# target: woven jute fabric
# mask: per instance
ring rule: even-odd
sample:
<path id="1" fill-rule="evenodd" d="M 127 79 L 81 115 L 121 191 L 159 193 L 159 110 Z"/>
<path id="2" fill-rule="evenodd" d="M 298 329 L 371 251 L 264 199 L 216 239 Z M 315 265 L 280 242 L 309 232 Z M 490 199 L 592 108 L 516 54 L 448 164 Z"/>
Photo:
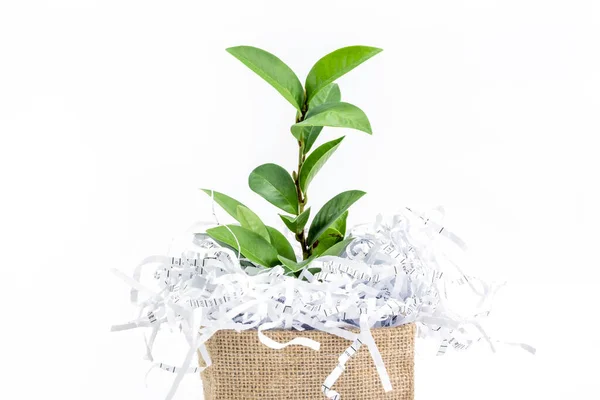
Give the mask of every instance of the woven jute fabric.
<path id="1" fill-rule="evenodd" d="M 337 365 L 339 356 L 351 344 L 348 340 L 316 330 L 300 332 L 291 330 L 275 330 L 265 331 L 266 335 L 278 342 L 286 342 L 298 336 L 308 337 L 322 344 L 318 352 L 302 346 L 292 346 L 279 350 L 273 350 L 259 342 L 256 330 L 239 332 L 226 330 L 218 332 L 205 344 L 214 364 L 201 373 L 203 383 L 205 400 L 322 400 L 326 398 L 320 389 L 325 379 Z M 378 374 L 367 346 L 363 345 L 346 366 L 346 370 L 333 387 L 341 396 L 342 400 L 414 400 L 414 348 L 415 324 L 409 324 L 397 327 L 372 329 L 372 333 L 385 364 L 394 390 L 384 393 Z"/>

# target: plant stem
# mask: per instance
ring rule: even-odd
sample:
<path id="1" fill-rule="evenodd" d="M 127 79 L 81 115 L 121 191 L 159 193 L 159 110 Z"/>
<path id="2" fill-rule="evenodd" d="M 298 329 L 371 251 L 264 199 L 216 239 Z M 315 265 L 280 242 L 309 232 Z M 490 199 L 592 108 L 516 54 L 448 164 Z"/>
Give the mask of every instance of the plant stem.
<path id="1" fill-rule="evenodd" d="M 300 173 L 305 159 L 303 138 L 297 142 L 299 147 L 298 154 L 298 165 L 297 172 L 295 175 L 295 183 L 298 199 L 299 206 L 298 215 L 303 214 L 307 200 L 306 193 L 303 193 L 299 181 Z M 307 244 L 307 240 L 304 228 L 301 232 L 296 234 L 296 239 L 301 245 L 303 256 L 303 261 L 309 258 L 311 254 L 311 248 Z M 302 112 L 296 122 L 301 122 L 305 116 L 307 106 L 305 104 Z"/>

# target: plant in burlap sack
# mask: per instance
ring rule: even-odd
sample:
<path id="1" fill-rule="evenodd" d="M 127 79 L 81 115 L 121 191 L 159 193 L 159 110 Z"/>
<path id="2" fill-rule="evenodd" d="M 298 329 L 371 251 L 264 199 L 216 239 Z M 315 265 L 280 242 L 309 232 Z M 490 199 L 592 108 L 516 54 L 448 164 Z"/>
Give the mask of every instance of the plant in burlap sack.
<path id="1" fill-rule="evenodd" d="M 166 399 L 172 399 L 184 375 L 201 372 L 206 400 L 234 399 L 261 400 L 319 398 L 319 392 L 332 400 L 361 400 L 365 399 L 410 400 L 414 398 L 413 360 L 416 323 L 420 337 L 434 339 L 436 355 L 445 355 L 447 348 L 462 351 L 483 339 L 493 351 L 494 345 L 479 322 L 489 314 L 493 297 L 501 285 L 486 282 L 463 272 L 447 255 L 448 245 L 465 251 L 465 243 L 442 225 L 443 209 L 425 214 L 406 208 L 390 219 L 378 217 L 374 225 L 350 228 L 353 239 L 345 238 L 348 208 L 366 193 L 355 189 L 335 195 L 312 217 L 308 202 L 309 184 L 344 140 L 343 136 L 314 148 L 323 127 L 344 127 L 372 134 L 368 118 L 358 107 L 341 101 L 340 89 L 334 81 L 381 51 L 373 47 L 353 46 L 339 49 L 318 60 L 308 74 L 304 87 L 291 69 L 274 55 L 254 47 L 238 46 L 227 50 L 281 93 L 296 109 L 295 121 L 290 130 L 298 146 L 297 169 L 290 174 L 282 167 L 272 163 L 259 166 L 249 176 L 249 188 L 286 213 L 279 216 L 298 242 L 299 255 L 283 233 L 266 225 L 257 214 L 233 198 L 212 190 L 203 190 L 240 224 L 219 225 L 196 235 L 180 254 L 150 256 L 137 266 L 132 278 L 114 271 L 132 287 L 131 299 L 139 308 L 138 318 L 110 328 L 114 331 L 148 327 L 153 331 L 146 341 L 147 357 L 157 368 L 177 374 Z M 152 348 L 157 335 L 163 326 L 180 329 L 190 346 L 183 362 L 178 367 L 154 359 Z M 476 298 L 473 306 L 455 306 L 449 297 L 461 291 Z M 155 286 L 148 287 L 141 282 L 142 271 L 153 264 Z M 196 351 L 201 355 L 199 367 L 192 366 Z M 511 343 L 533 353 L 535 349 L 525 344 Z M 295 345 L 310 348 L 321 352 L 304 352 Z M 138 300 L 138 292 L 148 296 Z"/>
<path id="2" fill-rule="evenodd" d="M 267 267 L 282 265 L 288 274 L 297 274 L 313 260 L 320 256 L 341 254 L 351 239 L 346 238 L 346 222 L 349 207 L 366 193 L 359 190 L 345 191 L 331 198 L 314 216 L 309 224 L 311 209 L 307 207 L 309 186 L 317 174 L 341 144 L 345 137 L 332 140 L 312 149 L 324 127 L 336 127 L 349 128 L 372 134 L 370 123 L 364 112 L 355 105 L 341 101 L 341 92 L 336 80 L 383 50 L 365 46 L 351 46 L 336 50 L 317 61 L 308 74 L 304 87 L 292 69 L 274 55 L 258 48 L 247 46 L 237 46 L 226 50 L 276 89 L 296 110 L 295 122 L 290 130 L 298 145 L 298 156 L 297 169 L 291 174 L 279 165 L 271 163 L 260 165 L 251 172 L 248 181 L 250 189 L 286 213 L 279 215 L 286 227 L 293 233 L 301 248 L 302 256 L 298 261 L 293 247 L 283 234 L 275 228 L 265 225 L 258 215 L 238 201 L 220 192 L 203 189 L 228 213 L 240 223 L 209 228 L 206 233 L 220 243 L 232 247 L 253 263 Z"/>

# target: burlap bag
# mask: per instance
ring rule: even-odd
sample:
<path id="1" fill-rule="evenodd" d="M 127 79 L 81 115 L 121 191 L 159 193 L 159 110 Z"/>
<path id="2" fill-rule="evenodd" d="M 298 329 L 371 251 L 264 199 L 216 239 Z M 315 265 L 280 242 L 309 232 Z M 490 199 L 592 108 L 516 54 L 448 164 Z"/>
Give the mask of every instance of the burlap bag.
<path id="1" fill-rule="evenodd" d="M 324 380 L 336 366 L 340 355 L 351 343 L 347 340 L 319 331 L 271 330 L 264 333 L 278 342 L 286 342 L 298 336 L 308 337 L 321 343 L 320 352 L 300 346 L 290 346 L 281 350 L 273 350 L 259 342 L 256 331 L 219 331 L 205 344 L 214 364 L 202 373 L 205 400 L 322 400 L 326 398 L 320 390 Z M 346 365 L 346 371 L 332 388 L 341 394 L 342 400 L 414 400 L 414 346 L 415 328 L 414 323 L 398 327 L 373 329 L 372 333 L 390 377 L 394 391 L 384 392 L 367 346 L 363 345 L 357 353 Z"/>

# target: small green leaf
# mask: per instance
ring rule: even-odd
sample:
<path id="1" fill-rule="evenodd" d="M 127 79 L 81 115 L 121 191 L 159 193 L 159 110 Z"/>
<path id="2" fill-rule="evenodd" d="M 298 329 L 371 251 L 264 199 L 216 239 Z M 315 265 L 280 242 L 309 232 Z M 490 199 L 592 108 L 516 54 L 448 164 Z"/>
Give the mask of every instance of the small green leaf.
<path id="1" fill-rule="evenodd" d="M 299 262 L 294 261 L 281 256 L 278 256 L 279 259 L 283 265 L 285 270 L 289 272 L 294 273 L 299 271 L 307 265 L 314 260 L 315 257 L 310 257 L 309 259 Z"/>
<path id="2" fill-rule="evenodd" d="M 293 214 L 297 214 L 298 210 L 298 201 L 295 184 L 291 176 L 285 169 L 278 165 L 274 164 L 263 164 L 252 171 L 249 177 L 249 185 L 252 190 L 274 205 L 287 212 Z"/>
<path id="3" fill-rule="evenodd" d="M 313 259 L 328 256 L 334 256 L 338 257 L 344 252 L 347 247 L 355 238 L 347 238 L 337 243 L 330 247 L 320 254 L 314 254 L 306 261 L 312 261 Z M 313 275 L 319 272 L 321 268 L 310 268 L 309 270 Z"/>
<path id="4" fill-rule="evenodd" d="M 336 50 L 317 61 L 310 71 L 307 77 L 305 87 L 309 103 L 315 95 L 329 84 L 375 55 L 382 51 L 382 49 L 365 46 L 350 46 Z"/>
<path id="5" fill-rule="evenodd" d="M 323 253 L 337 243 L 343 240 L 344 237 L 342 233 L 330 227 L 323 233 L 313 245 L 313 254 L 319 255 Z"/>
<path id="6" fill-rule="evenodd" d="M 213 197 L 215 202 L 225 210 L 229 214 L 234 218 L 239 221 L 237 211 L 239 206 L 246 207 L 242 203 L 224 194 L 208 189 L 200 189 L 204 192 L 209 196 Z"/>
<path id="7" fill-rule="evenodd" d="M 238 250 L 237 242 L 239 242 L 240 248 L 240 252 L 247 258 L 254 263 L 267 267 L 272 267 L 279 264 L 276 248 L 269 243 L 260 235 L 247 229 L 237 225 L 228 225 L 207 229 L 206 233 L 215 240 L 222 242 Z"/>
<path id="8" fill-rule="evenodd" d="M 266 81 L 272 86 L 300 112 L 304 101 L 304 90 L 300 81 L 291 68 L 274 55 L 261 49 L 249 46 L 239 46 L 229 48 L 226 50 Z"/>
<path id="9" fill-rule="evenodd" d="M 314 96 L 309 104 L 309 108 L 313 108 L 326 103 L 337 102 L 341 102 L 341 92 L 338 83 L 331 83 L 325 87 Z"/>
<path id="10" fill-rule="evenodd" d="M 296 257 L 293 247 L 291 245 L 284 235 L 274 228 L 267 225 L 267 229 L 270 237 L 270 241 L 272 245 L 276 248 L 278 254 L 288 259 L 295 259 Z"/>
<path id="11" fill-rule="evenodd" d="M 348 211 L 345 211 L 340 217 L 333 222 L 330 226 L 319 238 L 315 243 L 316 244 L 318 243 L 317 247 L 313 249 L 312 254 L 323 255 L 331 248 L 343 240 L 346 230 L 346 223 L 348 215 Z"/>
<path id="12" fill-rule="evenodd" d="M 345 137 L 342 137 L 323 144 L 313 151 L 306 159 L 300 172 L 299 180 L 300 186 L 303 192 L 306 192 L 310 183 L 325 163 L 337 149 Z"/>
<path id="13" fill-rule="evenodd" d="M 283 215 L 279 214 L 279 215 L 286 226 L 294 233 L 298 233 L 302 232 L 308 221 L 310 214 L 310 207 L 303 212 L 298 216 L 295 217 L 291 216 Z"/>
<path id="14" fill-rule="evenodd" d="M 341 93 L 339 87 L 336 83 L 332 83 L 319 92 L 313 99 L 309 105 L 309 109 L 317 107 L 325 103 L 333 103 L 341 101 Z M 308 154 L 323 128 L 322 126 L 303 127 L 303 136 L 304 146 L 303 148 L 304 154 Z"/>
<path id="15" fill-rule="evenodd" d="M 318 257 L 331 256 L 339 256 L 354 239 L 355 238 L 348 238 L 344 240 L 337 243 L 330 247 L 322 253 L 318 255 Z"/>
<path id="16" fill-rule="evenodd" d="M 356 129 L 367 133 L 372 134 L 370 123 L 365 113 L 359 108 L 351 104 L 342 102 L 336 103 L 326 103 L 308 111 L 306 119 L 293 125 L 291 129 L 294 136 L 302 134 L 302 127 L 319 126 L 342 127 Z"/>
<path id="17" fill-rule="evenodd" d="M 308 153 L 312 147 L 319 136 L 324 127 L 321 126 L 314 126 L 310 127 L 302 127 L 302 139 L 304 143 L 303 152 L 304 154 L 308 154 Z"/>
<path id="18" fill-rule="evenodd" d="M 312 246 L 317 239 L 354 203 L 363 196 L 366 192 L 355 190 L 351 190 L 338 194 L 326 203 L 316 215 L 313 220 L 308 235 L 308 245 Z"/>
<path id="19" fill-rule="evenodd" d="M 304 135 L 310 134 L 309 133 L 312 128 L 317 128 L 315 127 L 310 127 L 300 126 L 296 124 L 293 124 L 290 129 L 293 136 L 299 141 L 300 141 L 304 140 Z M 318 127 L 321 128 L 322 131 L 322 127 Z M 320 129 L 319 132 L 320 134 Z"/>
<path id="20" fill-rule="evenodd" d="M 346 223 L 349 212 L 345 211 L 330 227 L 338 231 L 344 236 L 346 232 Z"/>
<path id="21" fill-rule="evenodd" d="M 266 227 L 259 217 L 252 211 L 248 208 L 240 204 L 237 208 L 237 213 L 238 217 L 237 219 L 243 227 L 252 231 L 258 234 L 268 241 L 270 242 L 270 237 Z"/>

